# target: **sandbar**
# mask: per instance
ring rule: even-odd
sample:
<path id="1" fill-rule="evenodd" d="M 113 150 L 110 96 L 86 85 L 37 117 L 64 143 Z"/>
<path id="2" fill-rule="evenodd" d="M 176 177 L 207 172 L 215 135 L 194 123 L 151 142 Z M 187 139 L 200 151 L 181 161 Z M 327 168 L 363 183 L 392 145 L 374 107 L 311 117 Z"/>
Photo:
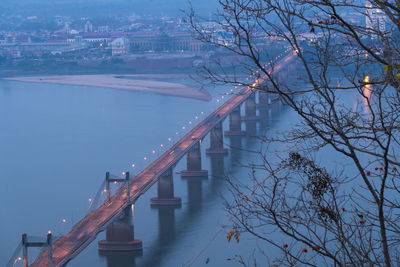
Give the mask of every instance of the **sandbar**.
<path id="1" fill-rule="evenodd" d="M 17 77 L 5 78 L 5 80 L 19 81 L 22 82 L 44 83 L 53 84 L 74 85 L 98 87 L 146 92 L 162 94 L 166 95 L 196 99 L 206 101 L 210 101 L 211 97 L 209 93 L 199 88 L 172 82 L 157 81 L 151 80 L 142 80 L 144 78 L 169 78 L 165 75 L 121 75 L 109 74 L 103 75 L 70 75 L 48 76 Z M 142 79 L 136 79 L 141 77 Z"/>

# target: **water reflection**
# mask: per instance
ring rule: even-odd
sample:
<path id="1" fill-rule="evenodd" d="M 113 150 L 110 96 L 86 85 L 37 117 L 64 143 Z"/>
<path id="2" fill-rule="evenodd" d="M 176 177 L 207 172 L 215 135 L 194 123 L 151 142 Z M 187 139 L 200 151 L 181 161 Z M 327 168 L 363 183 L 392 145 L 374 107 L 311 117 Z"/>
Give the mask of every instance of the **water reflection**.
<path id="1" fill-rule="evenodd" d="M 158 209 L 159 227 L 159 243 L 160 249 L 164 249 L 169 247 L 174 239 L 176 234 L 175 221 L 175 207 L 167 207 L 169 206 L 161 207 L 163 206 L 156 208 Z"/>
<path id="2" fill-rule="evenodd" d="M 160 266 L 163 261 L 163 257 L 167 256 L 171 250 L 173 250 L 178 241 L 179 236 L 176 231 L 175 210 L 179 207 L 169 206 L 159 206 L 152 209 L 158 209 L 158 238 L 154 242 L 156 245 L 151 249 L 149 254 L 146 253 L 145 261 L 140 264 L 140 266 Z"/>
<path id="3" fill-rule="evenodd" d="M 365 112 L 368 113 L 369 108 L 369 104 L 368 103 L 370 99 L 372 90 L 371 84 L 367 84 L 370 82 L 370 78 L 369 76 L 365 76 L 364 79 L 364 83 L 368 83 L 363 87 L 363 93 L 364 97 L 363 99 Z"/>
<path id="4" fill-rule="evenodd" d="M 229 136 L 230 142 L 230 147 L 231 163 L 232 165 L 235 161 L 236 163 L 241 160 L 242 150 L 242 136 Z"/>
<path id="5" fill-rule="evenodd" d="M 124 266 L 128 267 L 134 267 L 138 266 L 136 263 L 136 258 L 141 255 L 137 255 L 137 253 L 133 252 L 126 252 L 120 251 L 122 252 L 99 252 L 100 257 L 105 258 L 106 258 L 106 262 L 108 267 L 120 267 Z"/>
<path id="6" fill-rule="evenodd" d="M 207 179 L 207 177 L 194 177 L 196 178 L 191 178 L 187 179 L 188 199 L 188 213 L 191 215 L 197 214 L 195 213 L 202 208 L 202 204 L 203 186 L 202 181 L 203 179 Z"/>
<path id="7" fill-rule="evenodd" d="M 258 138 L 256 138 L 257 134 L 257 122 L 255 121 L 247 121 L 245 122 L 246 130 L 246 134 L 245 138 L 246 142 L 246 146 L 245 149 L 247 150 L 251 150 L 250 148 L 254 147 L 255 144 L 258 143 Z"/>
<path id="8" fill-rule="evenodd" d="M 219 180 L 224 178 L 225 170 L 224 164 L 225 165 L 224 159 L 225 157 L 224 155 L 214 154 L 215 155 L 210 155 L 210 163 L 212 181 Z"/>
<path id="9" fill-rule="evenodd" d="M 269 118 L 269 112 L 270 108 L 267 106 L 263 106 L 259 107 L 259 134 L 264 135 L 269 122 L 268 120 Z"/>

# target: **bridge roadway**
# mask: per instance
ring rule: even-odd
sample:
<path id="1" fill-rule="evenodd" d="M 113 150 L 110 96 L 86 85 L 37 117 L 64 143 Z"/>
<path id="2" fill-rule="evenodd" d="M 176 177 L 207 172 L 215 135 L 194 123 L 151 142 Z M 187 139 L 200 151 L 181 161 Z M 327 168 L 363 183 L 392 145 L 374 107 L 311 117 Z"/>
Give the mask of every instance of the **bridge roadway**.
<path id="1" fill-rule="evenodd" d="M 137 175 L 130 179 L 130 192 L 131 200 L 134 202 L 152 186 L 164 172 L 177 163 L 193 146 L 207 135 L 210 130 L 227 116 L 234 109 L 240 105 L 254 92 L 254 88 L 246 87 L 234 95 L 197 125 L 182 138 L 163 154 Z M 98 233 L 105 230 L 122 212 L 125 208 L 129 205 L 126 192 L 126 185 L 119 187 L 111 198 L 110 204 L 105 202 L 97 209 L 89 213 L 76 224 L 72 228 L 70 232 L 59 237 L 53 244 L 53 254 L 54 266 L 63 266 L 70 260 L 76 256 L 95 239 Z M 49 266 L 48 255 L 47 250 L 44 250 L 31 265 L 37 267 Z M 277 71 L 290 61 L 294 56 L 291 54 L 282 59 L 279 63 L 274 66 L 274 71 Z M 259 79 L 257 83 L 261 83 L 263 79 Z"/>

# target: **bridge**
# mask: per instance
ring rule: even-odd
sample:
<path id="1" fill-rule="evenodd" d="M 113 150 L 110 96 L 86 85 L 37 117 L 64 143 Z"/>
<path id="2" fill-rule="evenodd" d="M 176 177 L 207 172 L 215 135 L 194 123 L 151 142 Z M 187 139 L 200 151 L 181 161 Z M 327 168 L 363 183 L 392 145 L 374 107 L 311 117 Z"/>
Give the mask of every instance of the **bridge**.
<path id="1" fill-rule="evenodd" d="M 229 116 L 229 129 L 224 135 L 242 135 L 240 108 L 241 104 L 245 102 L 245 115 L 242 119 L 251 120 L 257 120 L 255 92 L 257 86 L 264 82 L 265 78 L 261 77 L 254 81 L 251 85 L 244 88 L 230 98 L 191 130 L 181 139 L 138 174 L 132 178 L 127 172 L 124 178 L 115 177 L 107 173 L 105 182 L 107 195 L 107 200 L 96 209 L 91 211 L 72 227 L 71 231 L 61 236 L 54 241 L 48 242 L 49 249 L 43 250 L 30 266 L 62 266 L 75 257 L 92 242 L 101 231 L 118 231 L 118 226 L 114 225 L 115 221 L 127 214 L 128 211 L 133 210 L 135 201 L 150 188 L 154 183 L 158 182 L 158 197 L 151 199 L 151 205 L 180 205 L 181 199 L 174 197 L 173 191 L 172 170 L 179 160 L 187 154 L 187 170 L 181 171 L 181 177 L 200 177 L 208 175 L 208 171 L 201 168 L 201 152 L 200 148 L 202 139 L 210 132 L 210 148 L 205 151 L 210 154 L 223 154 L 227 152 L 223 145 L 223 138 L 222 121 Z M 99 250 L 142 250 L 142 241 L 134 239 L 132 226 L 131 235 L 126 242 L 113 242 L 111 237 L 99 242 Z M 294 58 L 294 54 L 289 54 L 279 61 L 274 67 L 275 73 L 285 66 Z M 124 182 L 125 184 L 117 189 L 111 197 L 109 185 L 110 182 Z M 27 260 L 23 259 L 24 266 L 28 266 Z M 259 102 L 264 98 L 260 93 Z M 26 254 L 26 245 L 24 251 Z"/>

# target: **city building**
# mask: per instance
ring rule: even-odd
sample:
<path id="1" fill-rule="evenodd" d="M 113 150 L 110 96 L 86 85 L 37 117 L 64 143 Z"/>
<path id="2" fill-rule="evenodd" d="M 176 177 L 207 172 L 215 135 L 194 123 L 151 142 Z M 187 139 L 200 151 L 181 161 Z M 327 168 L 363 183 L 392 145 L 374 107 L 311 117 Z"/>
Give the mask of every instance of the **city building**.
<path id="1" fill-rule="evenodd" d="M 130 42 L 127 38 L 123 37 L 121 37 L 116 39 L 111 43 L 112 51 L 112 56 L 114 56 L 125 55 L 129 53 L 130 46 Z"/>
<path id="2" fill-rule="evenodd" d="M 147 51 L 158 52 L 164 51 L 175 52 L 200 52 L 204 45 L 201 41 L 194 39 L 189 32 L 171 32 L 163 33 L 156 31 L 144 31 L 142 32 L 135 32 L 129 35 L 129 37 L 131 44 L 132 50 L 137 52 L 142 51 L 149 52 Z"/>
<path id="3" fill-rule="evenodd" d="M 98 32 L 110 32 L 110 28 L 107 24 L 106 26 L 99 26 L 98 28 Z"/>
<path id="4" fill-rule="evenodd" d="M 365 7 L 366 7 L 365 21 L 365 25 L 368 33 L 371 34 L 371 37 L 375 38 L 378 32 L 383 33 L 387 32 L 386 31 L 386 17 L 384 12 L 380 9 L 373 6 L 370 1 L 366 1 Z"/>
<path id="5" fill-rule="evenodd" d="M 84 32 L 93 32 L 93 26 L 90 21 L 87 21 L 85 24 L 84 28 Z"/>
<path id="6" fill-rule="evenodd" d="M 90 43 L 106 43 L 110 42 L 112 38 L 111 34 L 107 33 L 99 32 L 86 32 L 88 33 L 83 33 L 82 36 L 84 41 Z"/>

